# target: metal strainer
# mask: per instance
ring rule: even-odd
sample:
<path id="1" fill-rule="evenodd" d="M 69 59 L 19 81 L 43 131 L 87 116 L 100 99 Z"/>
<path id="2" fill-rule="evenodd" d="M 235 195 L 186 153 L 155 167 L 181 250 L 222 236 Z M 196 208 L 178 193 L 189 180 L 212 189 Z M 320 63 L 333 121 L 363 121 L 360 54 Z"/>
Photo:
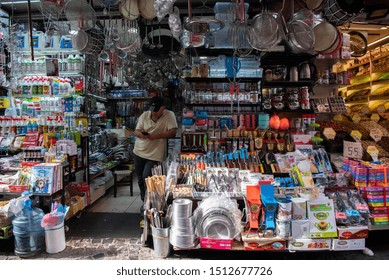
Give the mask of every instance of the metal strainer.
<path id="1" fill-rule="evenodd" d="M 85 0 L 69 0 L 66 4 L 64 10 L 66 17 L 70 23 L 72 27 L 86 30 L 94 27 L 96 22 L 96 16 L 95 11 L 89 3 Z"/>
<path id="2" fill-rule="evenodd" d="M 275 46 L 279 41 L 279 26 L 277 21 L 273 14 L 275 12 L 269 12 L 265 6 L 262 13 L 257 15 L 253 19 L 254 21 L 248 33 L 249 38 L 249 42 L 252 47 L 258 50 L 266 50 L 271 48 Z"/>

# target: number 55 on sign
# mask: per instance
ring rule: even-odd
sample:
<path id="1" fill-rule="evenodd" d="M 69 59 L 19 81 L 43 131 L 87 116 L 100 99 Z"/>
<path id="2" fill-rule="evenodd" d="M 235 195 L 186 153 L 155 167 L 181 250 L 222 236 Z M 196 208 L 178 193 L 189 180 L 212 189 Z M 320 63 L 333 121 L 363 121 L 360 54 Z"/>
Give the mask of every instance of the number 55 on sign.
<path id="1" fill-rule="evenodd" d="M 362 145 L 360 142 L 356 142 L 344 141 L 344 147 L 343 156 L 346 158 L 357 159 L 361 159 L 363 155 L 363 150 Z"/>

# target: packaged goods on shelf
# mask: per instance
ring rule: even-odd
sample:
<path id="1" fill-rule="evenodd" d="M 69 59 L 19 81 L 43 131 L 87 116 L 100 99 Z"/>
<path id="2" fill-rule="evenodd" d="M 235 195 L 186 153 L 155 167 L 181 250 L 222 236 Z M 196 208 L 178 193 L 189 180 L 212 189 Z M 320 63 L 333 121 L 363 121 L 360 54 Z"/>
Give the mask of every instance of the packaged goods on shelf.
<path id="1" fill-rule="evenodd" d="M 55 163 L 41 163 L 33 166 L 31 172 L 30 187 L 30 191 L 40 193 L 46 193 L 51 194 L 58 191 L 62 188 L 62 169 L 61 164 Z"/>
<path id="2" fill-rule="evenodd" d="M 302 238 L 300 239 L 295 239 L 291 241 L 288 241 L 288 249 L 291 251 L 315 251 L 330 250 L 331 248 L 332 239 L 308 239 Z"/>

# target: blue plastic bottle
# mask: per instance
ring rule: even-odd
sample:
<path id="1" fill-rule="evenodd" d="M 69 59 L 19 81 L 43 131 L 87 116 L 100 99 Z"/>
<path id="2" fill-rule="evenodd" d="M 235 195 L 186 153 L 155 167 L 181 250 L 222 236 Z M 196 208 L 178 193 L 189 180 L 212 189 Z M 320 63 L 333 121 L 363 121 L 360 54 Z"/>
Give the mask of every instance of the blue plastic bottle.
<path id="1" fill-rule="evenodd" d="M 44 212 L 38 208 L 32 207 L 32 202 L 29 198 L 28 200 L 24 201 L 24 207 L 20 216 L 16 217 L 12 222 L 13 226 L 13 233 L 15 237 L 15 254 L 21 257 L 31 257 L 43 251 L 45 247 L 45 232 L 41 225 L 41 221 L 44 216 Z"/>

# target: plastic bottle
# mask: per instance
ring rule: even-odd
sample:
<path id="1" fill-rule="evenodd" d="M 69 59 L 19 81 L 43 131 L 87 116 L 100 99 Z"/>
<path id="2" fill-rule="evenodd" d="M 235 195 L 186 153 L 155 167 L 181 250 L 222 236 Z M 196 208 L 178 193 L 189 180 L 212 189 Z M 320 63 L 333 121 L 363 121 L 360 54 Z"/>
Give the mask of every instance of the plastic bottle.
<path id="1" fill-rule="evenodd" d="M 64 81 L 64 95 L 66 95 L 70 94 L 71 85 L 70 81 L 71 82 L 69 78 L 65 78 Z"/>
<path id="2" fill-rule="evenodd" d="M 53 79 L 52 89 L 53 91 L 53 95 L 59 95 L 59 80 L 57 79 Z"/>
<path id="3" fill-rule="evenodd" d="M 45 78 L 43 82 L 43 94 L 46 95 L 51 95 L 50 79 L 49 78 Z"/>
<path id="4" fill-rule="evenodd" d="M 74 71 L 76 72 L 80 72 L 81 70 L 81 64 L 82 64 L 80 55 L 78 54 L 77 54 L 74 59 Z"/>
<path id="5" fill-rule="evenodd" d="M 34 132 L 38 132 L 38 127 L 39 127 L 36 121 L 33 121 L 31 127 L 32 127 L 32 131 Z"/>
<path id="6" fill-rule="evenodd" d="M 69 55 L 67 59 L 68 67 L 67 71 L 72 72 L 75 70 L 74 67 L 74 57 L 73 55 Z"/>
<path id="7" fill-rule="evenodd" d="M 62 79 L 60 79 L 58 84 L 59 86 L 59 95 L 62 95 L 60 96 L 64 95 L 65 87 L 64 83 Z"/>
<path id="8" fill-rule="evenodd" d="M 41 77 L 37 79 L 37 85 L 38 89 L 37 90 L 37 94 L 42 95 L 43 93 L 43 84 L 44 78 Z"/>
<path id="9" fill-rule="evenodd" d="M 30 257 L 35 255 L 39 253 L 44 250 L 45 246 L 45 232 L 41 225 L 41 221 L 44 216 L 44 212 L 39 208 L 32 207 L 32 201 L 28 198 L 26 194 L 23 194 L 21 200 L 23 203 L 23 209 L 19 213 L 15 214 L 16 218 L 12 221 L 13 229 L 13 233 L 15 236 L 15 254 L 22 257 Z M 34 186 L 34 190 L 37 191 L 35 188 Z"/>

